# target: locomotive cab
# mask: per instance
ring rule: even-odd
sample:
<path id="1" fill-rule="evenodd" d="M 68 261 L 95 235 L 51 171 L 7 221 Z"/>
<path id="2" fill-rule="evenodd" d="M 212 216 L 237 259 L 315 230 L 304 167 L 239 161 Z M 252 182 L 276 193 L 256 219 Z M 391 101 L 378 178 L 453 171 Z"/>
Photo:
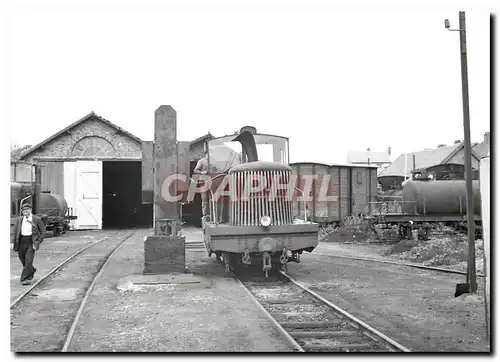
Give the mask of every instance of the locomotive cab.
<path id="1" fill-rule="evenodd" d="M 293 218 L 293 200 L 297 190 L 291 168 L 288 164 L 288 139 L 277 136 L 257 134 L 253 127 L 244 127 L 239 134 L 215 139 L 208 142 L 210 184 L 209 193 L 210 219 L 203 221 L 204 243 L 210 255 L 215 254 L 219 260 L 224 262 L 227 272 L 243 266 L 261 266 L 267 276 L 269 270 L 277 270 L 290 261 L 300 262 L 300 255 L 304 251 L 312 252 L 318 243 L 319 224 Z"/>

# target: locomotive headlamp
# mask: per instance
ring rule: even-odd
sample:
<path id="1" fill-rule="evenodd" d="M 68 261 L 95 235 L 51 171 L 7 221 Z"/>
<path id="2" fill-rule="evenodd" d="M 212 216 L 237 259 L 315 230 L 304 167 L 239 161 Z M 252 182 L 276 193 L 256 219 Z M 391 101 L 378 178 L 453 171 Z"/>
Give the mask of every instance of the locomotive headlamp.
<path id="1" fill-rule="evenodd" d="M 262 218 L 261 216 L 260 222 L 261 226 L 265 227 L 269 227 L 271 224 L 271 218 L 268 216 L 263 216 Z"/>

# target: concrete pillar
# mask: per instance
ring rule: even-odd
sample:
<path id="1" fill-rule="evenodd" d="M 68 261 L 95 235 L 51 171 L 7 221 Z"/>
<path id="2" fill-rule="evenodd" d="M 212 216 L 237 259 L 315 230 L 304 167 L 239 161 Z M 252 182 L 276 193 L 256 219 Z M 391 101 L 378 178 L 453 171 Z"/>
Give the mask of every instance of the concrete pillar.
<path id="1" fill-rule="evenodd" d="M 171 187 L 166 191 L 166 181 L 169 177 L 178 174 L 178 154 L 176 118 L 176 111 L 170 106 L 160 106 L 155 113 L 155 128 L 153 161 L 154 169 L 154 235 L 145 238 L 144 245 L 144 274 L 161 274 L 185 272 L 185 237 L 177 235 L 180 229 L 179 218 L 180 201 L 169 200 L 166 192 L 170 193 L 171 197 L 177 196 L 177 185 L 175 181 L 168 183 Z"/>
<path id="2" fill-rule="evenodd" d="M 177 144 L 177 136 L 176 111 L 170 106 L 160 106 L 155 113 L 154 160 L 154 173 L 155 177 L 154 192 L 154 214 L 155 222 L 160 219 L 177 219 L 179 215 L 178 210 L 178 203 L 166 201 L 162 195 L 162 188 L 164 183 L 168 176 L 177 174 L 178 167 Z M 176 182 L 171 182 L 170 192 L 172 196 L 177 195 L 177 191 Z"/>
<path id="3" fill-rule="evenodd" d="M 152 204 L 154 201 L 154 143 L 153 141 L 143 141 L 142 144 L 142 204 Z M 155 220 L 151 220 L 153 224 Z M 150 216 L 153 217 L 153 215 Z"/>

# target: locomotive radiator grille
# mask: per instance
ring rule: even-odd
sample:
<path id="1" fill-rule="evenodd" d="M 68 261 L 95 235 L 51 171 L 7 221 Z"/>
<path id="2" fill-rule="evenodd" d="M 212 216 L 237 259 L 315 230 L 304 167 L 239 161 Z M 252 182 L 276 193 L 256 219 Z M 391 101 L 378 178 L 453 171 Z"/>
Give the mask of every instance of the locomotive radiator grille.
<path id="1" fill-rule="evenodd" d="M 256 226 L 260 225 L 260 219 L 264 216 L 270 216 L 272 221 L 270 225 L 280 225 L 291 224 L 293 220 L 292 213 L 292 201 L 287 199 L 287 195 L 292 192 L 292 188 L 289 184 L 290 176 L 290 172 L 281 170 L 266 170 L 264 171 L 244 171 L 236 172 L 230 175 L 230 186 L 235 192 L 235 197 L 230 204 L 230 222 L 232 225 L 245 226 Z M 250 192 L 250 187 L 259 188 L 259 183 L 266 179 L 266 186 L 262 191 Z M 272 186 L 277 184 L 282 185 L 287 185 L 286 189 L 274 188 L 274 195 Z"/>

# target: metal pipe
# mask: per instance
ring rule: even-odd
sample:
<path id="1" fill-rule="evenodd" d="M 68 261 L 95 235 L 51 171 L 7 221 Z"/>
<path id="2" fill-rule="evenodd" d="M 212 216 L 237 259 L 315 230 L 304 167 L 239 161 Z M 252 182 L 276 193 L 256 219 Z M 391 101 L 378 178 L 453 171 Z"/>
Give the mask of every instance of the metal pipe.
<path id="1" fill-rule="evenodd" d="M 244 191 L 245 189 L 244 210 L 243 214 L 244 219 L 243 221 L 245 226 L 249 226 L 249 219 L 248 215 L 249 203 L 250 194 L 247 195 L 247 189 L 249 181 L 249 173 L 248 171 L 244 171 Z"/>
<path id="2" fill-rule="evenodd" d="M 238 199 L 239 199 L 238 206 L 238 225 L 242 225 L 243 215 L 243 199 L 244 195 L 243 182 L 242 183 L 243 177 L 241 172 L 238 172 L 238 180 L 240 196 Z"/>

